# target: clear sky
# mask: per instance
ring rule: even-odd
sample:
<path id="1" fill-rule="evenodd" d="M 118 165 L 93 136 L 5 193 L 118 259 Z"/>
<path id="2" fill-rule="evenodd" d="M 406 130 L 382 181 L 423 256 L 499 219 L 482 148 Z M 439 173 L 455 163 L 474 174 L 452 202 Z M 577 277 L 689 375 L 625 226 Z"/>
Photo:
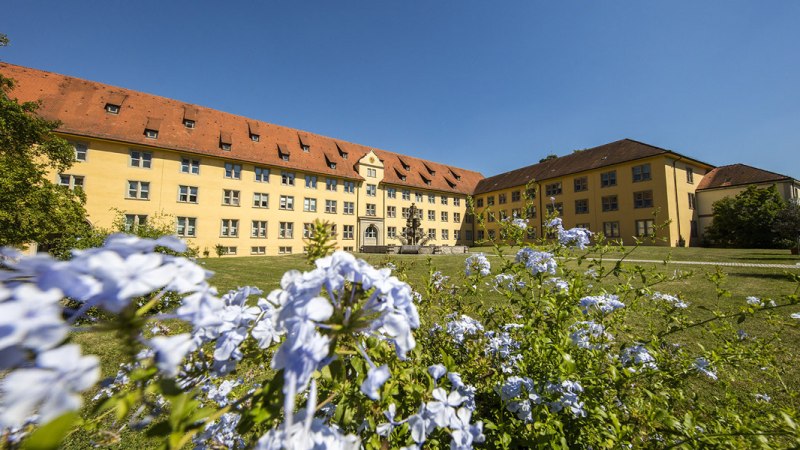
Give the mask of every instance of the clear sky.
<path id="1" fill-rule="evenodd" d="M 0 51 L 0 60 L 138 90 L 367 145 L 447 163 L 492 175 L 533 163 L 550 153 L 561 155 L 627 137 L 680 152 L 717 166 L 739 162 L 800 178 L 800 1 L 694 1 L 488 1 L 457 0 L 347 1 L 69 1 L 7 0 L 2 8 L 0 31 L 10 37 L 12 45 Z"/>

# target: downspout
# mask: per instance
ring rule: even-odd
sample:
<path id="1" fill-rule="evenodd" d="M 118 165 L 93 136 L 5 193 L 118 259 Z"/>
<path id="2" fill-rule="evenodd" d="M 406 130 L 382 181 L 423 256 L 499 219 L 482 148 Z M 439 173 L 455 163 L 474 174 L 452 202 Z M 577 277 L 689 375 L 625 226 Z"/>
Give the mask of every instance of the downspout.
<path id="1" fill-rule="evenodd" d="M 677 184 L 676 163 L 683 158 L 679 155 L 678 159 L 674 159 L 672 164 L 673 170 L 673 177 L 674 187 L 676 206 L 677 224 L 678 238 L 678 244 L 682 238 L 681 230 L 680 209 L 678 204 L 679 200 L 677 188 Z"/>

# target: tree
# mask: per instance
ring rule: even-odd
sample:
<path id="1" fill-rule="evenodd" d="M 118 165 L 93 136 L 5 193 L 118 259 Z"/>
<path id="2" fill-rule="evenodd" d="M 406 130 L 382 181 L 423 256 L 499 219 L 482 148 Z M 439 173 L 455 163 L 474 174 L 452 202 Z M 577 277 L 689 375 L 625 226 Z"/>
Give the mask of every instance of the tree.
<path id="1" fill-rule="evenodd" d="M 706 237 L 713 246 L 748 248 L 774 248 L 779 246 L 779 240 L 773 229 L 773 225 L 779 213 L 786 208 L 786 203 L 780 195 L 777 189 L 774 185 L 767 188 L 759 188 L 755 186 L 751 186 L 734 197 L 726 197 L 713 203 L 713 221 L 706 231 Z"/>
<path id="2" fill-rule="evenodd" d="M 542 163 L 551 160 L 556 159 L 559 157 L 555 154 L 550 154 L 545 157 L 540 159 L 538 163 Z"/>
<path id="3" fill-rule="evenodd" d="M 781 243 L 787 247 L 794 248 L 800 250 L 800 203 L 795 201 L 790 203 L 787 207 L 779 212 L 773 225 L 773 230 L 782 241 Z"/>
<path id="4" fill-rule="evenodd" d="M 80 188 L 74 191 L 49 181 L 52 172 L 62 173 L 72 166 L 75 155 L 70 143 L 52 133 L 60 123 L 39 117 L 36 113 L 40 105 L 36 102 L 20 103 L 9 95 L 14 87 L 14 81 L 0 75 L 0 246 L 8 245 L 22 247 L 31 242 L 36 242 L 46 249 L 73 247 L 76 241 L 90 230 L 84 207 L 85 199 Z M 5 36 L 0 34 L 0 48 L 6 44 Z"/>

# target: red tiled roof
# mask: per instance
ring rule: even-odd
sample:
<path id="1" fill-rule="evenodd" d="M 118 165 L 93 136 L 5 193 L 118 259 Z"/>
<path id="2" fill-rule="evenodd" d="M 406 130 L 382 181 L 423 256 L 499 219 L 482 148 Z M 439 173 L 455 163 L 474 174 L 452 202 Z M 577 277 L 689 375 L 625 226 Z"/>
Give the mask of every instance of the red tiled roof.
<path id="1" fill-rule="evenodd" d="M 733 164 L 715 168 L 705 176 L 698 186 L 697 190 L 711 189 L 749 184 L 762 183 L 789 180 L 792 178 L 790 177 L 743 164 Z"/>
<path id="2" fill-rule="evenodd" d="M 276 125 L 162 97 L 53 73 L 0 62 L 0 71 L 6 76 L 16 80 L 16 86 L 10 95 L 22 101 L 41 101 L 40 116 L 61 121 L 58 131 L 68 134 L 112 140 L 228 159 L 313 172 L 353 179 L 361 179 L 355 168 L 358 161 L 370 151 L 374 151 L 386 166 L 384 183 L 448 192 L 471 194 L 482 177 L 480 173 L 394 153 L 290 128 Z M 145 127 L 157 126 L 158 136 L 156 140 L 145 137 Z M 106 104 L 121 106 L 118 114 L 111 114 L 105 111 Z M 282 160 L 279 154 L 279 146 L 291 155 L 288 161 Z M 184 119 L 195 121 L 195 128 L 186 128 L 183 123 Z M 411 167 L 407 172 L 399 160 L 400 156 Z M 231 144 L 231 151 L 221 150 L 222 143 Z M 396 172 L 407 174 L 406 182 L 400 179 Z M 310 145 L 310 152 L 302 152 L 301 145 Z M 461 179 L 456 181 L 449 171 L 457 172 Z M 258 143 L 252 140 L 250 134 L 259 134 Z M 341 157 L 340 150 L 348 153 L 347 161 Z M 436 171 L 436 176 L 431 176 L 426 166 Z M 424 182 L 420 174 L 431 180 L 429 185 Z M 336 163 L 336 169 L 330 169 L 329 163 Z M 444 175 L 450 175 L 450 182 Z"/>
<path id="3" fill-rule="evenodd" d="M 532 180 L 539 181 L 556 178 L 585 171 L 663 154 L 671 154 L 684 159 L 688 159 L 709 167 L 714 167 L 668 150 L 630 139 L 624 139 L 596 147 L 578 151 L 571 154 L 483 179 L 476 186 L 475 195 L 501 189 L 524 185 Z"/>

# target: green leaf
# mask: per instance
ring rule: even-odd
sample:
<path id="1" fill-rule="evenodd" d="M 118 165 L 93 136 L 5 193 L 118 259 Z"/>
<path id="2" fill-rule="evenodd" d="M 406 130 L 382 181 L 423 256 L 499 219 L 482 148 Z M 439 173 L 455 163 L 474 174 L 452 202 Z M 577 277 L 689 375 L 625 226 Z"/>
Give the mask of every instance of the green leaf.
<path id="1" fill-rule="evenodd" d="M 23 449 L 30 450 L 40 450 L 55 449 L 59 448 L 63 439 L 79 420 L 78 414 L 74 412 L 70 412 L 60 416 L 34 431 L 24 442 Z"/>

